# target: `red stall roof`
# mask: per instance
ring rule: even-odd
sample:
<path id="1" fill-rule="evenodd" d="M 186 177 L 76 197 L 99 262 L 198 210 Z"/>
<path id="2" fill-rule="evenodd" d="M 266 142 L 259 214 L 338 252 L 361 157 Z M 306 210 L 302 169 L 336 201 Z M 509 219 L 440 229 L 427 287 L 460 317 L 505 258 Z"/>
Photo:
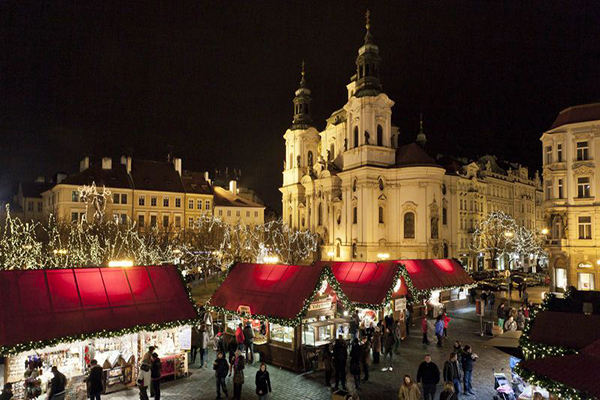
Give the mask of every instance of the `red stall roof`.
<path id="1" fill-rule="evenodd" d="M 412 282 L 416 289 L 422 290 L 433 289 L 441 289 L 474 284 L 473 280 L 467 273 L 459 262 L 454 259 L 415 259 L 411 260 L 398 260 L 391 262 L 404 265 Z"/>
<path id="2" fill-rule="evenodd" d="M 580 354 L 572 355 L 545 357 L 538 359 L 523 361 L 518 366 L 539 376 L 542 376 L 561 383 L 578 391 L 582 391 L 596 398 L 600 398 L 600 380 L 597 379 L 600 374 L 600 340 L 597 340 L 589 346 L 583 349 Z"/>
<path id="3" fill-rule="evenodd" d="M 398 271 L 398 265 L 391 263 L 357 262 L 319 262 L 317 264 L 330 266 L 341 288 L 344 293 L 352 303 L 376 305 L 380 305 L 384 302 L 387 295 L 396 283 L 396 278 Z M 406 295 L 407 291 L 405 282 L 403 281 L 397 294 Z"/>
<path id="4" fill-rule="evenodd" d="M 156 324 L 168 324 L 179 325 L 199 317 L 176 266 L 138 266 L 126 268 L 85 268 L 0 271 L 0 351 L 17 351 L 30 342 L 40 342 L 32 347 L 39 348 L 56 343 L 67 337 L 80 337 L 84 335 L 102 336 L 107 333 L 119 331 L 123 329 L 146 330 L 161 329 Z"/>
<path id="5" fill-rule="evenodd" d="M 237 313 L 240 307 L 249 307 L 251 315 L 259 317 L 271 317 L 294 320 L 305 304 L 310 298 L 320 281 L 324 267 L 315 265 L 287 265 L 238 263 L 231 268 L 226 278 L 216 291 L 208 302 L 208 306 L 217 307 Z"/>

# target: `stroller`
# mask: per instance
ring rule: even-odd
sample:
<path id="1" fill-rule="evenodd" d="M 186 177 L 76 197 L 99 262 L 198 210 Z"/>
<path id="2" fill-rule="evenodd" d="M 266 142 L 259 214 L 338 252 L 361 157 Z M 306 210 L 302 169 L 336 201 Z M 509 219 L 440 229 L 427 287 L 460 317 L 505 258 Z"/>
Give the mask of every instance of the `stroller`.
<path id="1" fill-rule="evenodd" d="M 505 373 L 503 368 L 500 373 L 496 373 L 495 370 L 492 370 L 494 375 L 494 387 L 496 391 L 496 396 L 494 396 L 494 400 L 516 400 L 515 394 L 510 382 L 506 377 Z"/>

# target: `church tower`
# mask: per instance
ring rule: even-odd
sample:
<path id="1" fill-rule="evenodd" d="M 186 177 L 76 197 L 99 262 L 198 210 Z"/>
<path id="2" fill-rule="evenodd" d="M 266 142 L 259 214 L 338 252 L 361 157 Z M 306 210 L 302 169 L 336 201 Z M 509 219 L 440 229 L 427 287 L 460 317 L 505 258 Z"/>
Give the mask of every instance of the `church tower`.
<path id="1" fill-rule="evenodd" d="M 363 45 L 359 48 L 356 60 L 356 74 L 352 77 L 352 81 L 348 86 L 348 101 L 344 107 L 347 114 L 347 127 L 343 168 L 345 170 L 367 165 L 378 166 L 388 166 L 395 163 L 395 149 L 392 141 L 391 108 L 394 103 L 382 90 L 380 78 L 380 67 L 381 59 L 378 46 L 374 43 L 371 31 L 370 14 L 367 10 L 366 19 L 366 32 Z"/>
<path id="2" fill-rule="evenodd" d="M 300 224 L 298 211 L 304 204 L 304 189 L 301 183 L 303 176 L 311 175 L 318 156 L 319 135 L 313 124 L 311 113 L 311 92 L 307 85 L 304 62 L 302 62 L 301 80 L 293 101 L 294 110 L 292 124 L 284 135 L 286 146 L 286 157 L 284 162 L 283 181 L 283 186 L 280 190 L 283 194 L 283 217 L 285 222 L 294 227 L 298 228 Z"/>

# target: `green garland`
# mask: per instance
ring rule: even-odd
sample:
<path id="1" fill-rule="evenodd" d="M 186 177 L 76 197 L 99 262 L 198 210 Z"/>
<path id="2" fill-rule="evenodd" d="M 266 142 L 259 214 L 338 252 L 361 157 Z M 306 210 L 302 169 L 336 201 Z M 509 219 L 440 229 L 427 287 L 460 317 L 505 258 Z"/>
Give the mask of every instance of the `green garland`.
<path id="1" fill-rule="evenodd" d="M 265 320 L 271 323 L 292 327 L 295 327 L 301 324 L 302 319 L 306 314 L 310 305 L 319 291 L 324 280 L 326 280 L 341 301 L 345 308 L 349 310 L 353 309 L 353 305 L 342 290 L 330 267 L 326 266 L 321 272 L 317 283 L 310 296 L 305 300 L 301 309 L 293 318 L 284 318 L 254 314 L 229 310 L 219 306 L 210 305 L 211 297 L 205 305 L 205 309 L 215 312 L 238 317 L 244 319 L 252 319 Z"/>
<path id="2" fill-rule="evenodd" d="M 594 399 L 595 397 L 579 390 L 577 390 L 560 382 L 553 380 L 541 375 L 536 374 L 517 365 L 516 364 L 515 370 L 518 375 L 530 383 L 544 388 L 554 394 L 558 394 L 561 400 L 587 400 Z"/>
<path id="3" fill-rule="evenodd" d="M 197 317 L 193 319 L 180 320 L 167 322 L 158 324 L 139 325 L 114 331 L 103 330 L 98 332 L 72 335 L 46 340 L 26 342 L 12 346 L 0 346 L 0 355 L 15 355 L 24 352 L 56 346 L 61 344 L 100 338 L 113 338 L 145 331 L 151 332 L 175 328 L 187 325 L 195 325 L 198 321 L 200 311 L 192 296 L 191 292 L 179 268 L 175 268 L 181 281 L 187 292 L 188 298 L 196 313 Z M 45 268 L 48 269 L 65 269 L 63 268 Z"/>

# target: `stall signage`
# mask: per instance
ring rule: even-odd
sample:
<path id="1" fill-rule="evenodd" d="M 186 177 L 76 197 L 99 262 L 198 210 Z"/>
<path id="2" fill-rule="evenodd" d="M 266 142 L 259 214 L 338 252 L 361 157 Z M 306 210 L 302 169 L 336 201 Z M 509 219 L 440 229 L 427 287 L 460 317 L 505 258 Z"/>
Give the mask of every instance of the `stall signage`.
<path id="1" fill-rule="evenodd" d="M 578 267 L 581 268 L 593 268 L 593 265 L 591 263 L 587 262 L 581 262 L 583 263 L 579 263 Z"/>
<path id="2" fill-rule="evenodd" d="M 179 329 L 179 343 L 182 350 L 191 350 L 191 341 L 192 331 L 191 326 L 184 326 Z"/>
<path id="3" fill-rule="evenodd" d="M 407 306 L 406 298 L 401 298 L 399 299 L 395 299 L 394 302 L 394 307 L 395 311 L 401 311 L 406 310 Z"/>
<path id="4" fill-rule="evenodd" d="M 314 311 L 327 310 L 331 308 L 332 306 L 332 300 L 330 299 L 325 299 L 327 300 L 316 301 L 310 304 L 309 307 L 309 311 Z"/>

